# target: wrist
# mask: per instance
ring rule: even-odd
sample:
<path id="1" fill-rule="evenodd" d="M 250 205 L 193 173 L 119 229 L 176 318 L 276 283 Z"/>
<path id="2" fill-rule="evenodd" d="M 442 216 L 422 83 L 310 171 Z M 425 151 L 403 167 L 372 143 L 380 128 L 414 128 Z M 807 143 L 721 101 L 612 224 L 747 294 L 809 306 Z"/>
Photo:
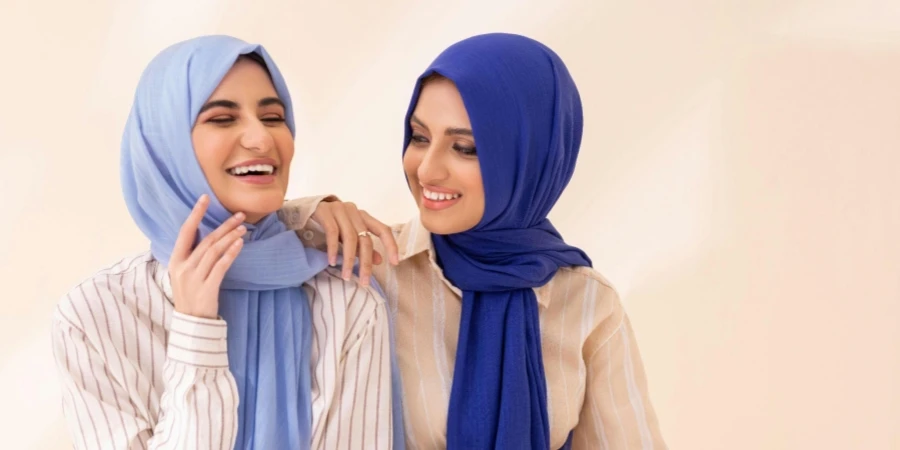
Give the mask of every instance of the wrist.
<path id="1" fill-rule="evenodd" d="M 216 308 L 215 310 L 204 308 L 189 308 L 176 306 L 175 311 L 179 313 L 184 315 L 189 316 L 200 319 L 211 320 L 219 320 L 218 312 Z"/>

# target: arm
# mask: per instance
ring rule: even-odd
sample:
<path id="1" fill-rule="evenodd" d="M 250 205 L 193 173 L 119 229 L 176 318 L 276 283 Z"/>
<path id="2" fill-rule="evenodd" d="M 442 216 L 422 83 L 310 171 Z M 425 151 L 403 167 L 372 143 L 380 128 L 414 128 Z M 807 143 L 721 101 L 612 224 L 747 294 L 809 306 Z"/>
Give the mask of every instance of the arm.
<path id="1" fill-rule="evenodd" d="M 199 319 L 177 313 L 173 318 L 167 357 L 163 370 L 164 390 L 161 399 L 158 421 L 149 411 L 150 405 L 135 403 L 135 399 L 144 397 L 131 386 L 125 387 L 110 374 L 114 370 L 101 352 L 89 341 L 83 328 L 67 318 L 61 310 L 57 310 L 53 323 L 52 337 L 55 360 L 62 380 L 63 408 L 76 449 L 120 449 L 233 448 L 236 431 L 236 418 L 238 397 L 235 382 L 228 369 L 225 338 L 226 330 L 223 321 Z"/>
<path id="2" fill-rule="evenodd" d="M 327 251 L 329 262 L 332 266 L 337 265 L 339 249 L 342 254 L 342 276 L 344 280 L 350 280 L 355 260 L 359 255 L 359 277 L 363 286 L 368 286 L 374 264 L 380 264 L 384 261 L 382 255 L 375 251 L 371 236 L 377 236 L 382 242 L 390 263 L 396 266 L 399 262 L 398 249 L 390 227 L 379 221 L 350 202 L 343 202 L 334 196 L 315 196 L 287 201 L 277 213 L 280 219 L 288 228 L 297 232 L 306 247 Z"/>
<path id="3" fill-rule="evenodd" d="M 279 218 L 289 229 L 297 231 L 304 231 L 309 230 L 315 232 L 322 232 L 323 230 L 316 223 L 310 223 L 310 220 L 322 202 L 327 202 L 340 201 L 335 195 L 320 195 L 318 196 L 304 197 L 286 201 L 282 207 L 277 213 Z"/>
<path id="4" fill-rule="evenodd" d="M 656 449 L 666 449 L 659 427 L 656 415 L 649 398 L 646 377 L 640 355 L 630 323 L 624 312 L 611 315 L 618 323 L 611 335 L 593 349 L 587 360 L 587 375 L 585 397 L 578 425 L 574 430 L 573 449 L 628 449 L 633 448 Z M 621 309 L 621 305 L 616 302 L 617 308 Z"/>

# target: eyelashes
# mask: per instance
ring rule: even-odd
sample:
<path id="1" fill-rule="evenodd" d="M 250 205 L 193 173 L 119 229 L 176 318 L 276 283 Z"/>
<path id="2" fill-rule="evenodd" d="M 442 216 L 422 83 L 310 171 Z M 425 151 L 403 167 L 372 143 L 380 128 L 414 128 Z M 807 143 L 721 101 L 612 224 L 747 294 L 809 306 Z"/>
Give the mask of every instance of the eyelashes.
<path id="1" fill-rule="evenodd" d="M 473 156 L 477 154 L 477 151 L 475 147 L 470 147 L 462 146 L 458 144 L 454 144 L 453 149 L 462 154 L 468 156 Z"/>
<path id="2" fill-rule="evenodd" d="M 455 143 L 452 147 L 454 151 L 455 151 L 465 156 L 473 156 L 477 155 L 477 151 L 476 147 L 470 147 Z M 427 145 L 429 142 L 428 138 L 420 134 L 413 133 L 410 139 L 410 144 L 413 145 L 420 146 Z"/>
<path id="3" fill-rule="evenodd" d="M 206 122 L 222 126 L 226 126 L 236 122 L 237 118 L 228 116 L 225 117 L 219 116 L 207 120 Z M 260 121 L 266 124 L 275 125 L 281 124 L 285 122 L 285 118 L 278 116 L 280 117 L 269 117 L 261 118 Z"/>

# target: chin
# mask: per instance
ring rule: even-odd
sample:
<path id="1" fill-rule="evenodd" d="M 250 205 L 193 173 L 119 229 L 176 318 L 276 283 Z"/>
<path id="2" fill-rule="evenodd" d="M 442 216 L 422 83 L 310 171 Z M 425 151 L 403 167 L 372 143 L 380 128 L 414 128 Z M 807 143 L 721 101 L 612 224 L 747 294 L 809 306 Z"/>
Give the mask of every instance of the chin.
<path id="1" fill-rule="evenodd" d="M 230 205 L 225 205 L 227 209 L 233 213 L 242 212 L 247 215 L 247 222 L 252 223 L 262 219 L 268 215 L 277 211 L 283 206 L 284 199 L 282 194 L 277 196 L 265 196 L 265 199 L 258 196 L 254 198 L 244 198 L 234 202 Z"/>
<path id="2" fill-rule="evenodd" d="M 447 235 L 461 233 L 473 228 L 472 226 L 464 226 L 464 224 L 460 224 L 442 217 L 436 217 L 436 213 L 429 211 L 420 211 L 420 217 L 422 224 L 430 233 L 438 235 Z"/>

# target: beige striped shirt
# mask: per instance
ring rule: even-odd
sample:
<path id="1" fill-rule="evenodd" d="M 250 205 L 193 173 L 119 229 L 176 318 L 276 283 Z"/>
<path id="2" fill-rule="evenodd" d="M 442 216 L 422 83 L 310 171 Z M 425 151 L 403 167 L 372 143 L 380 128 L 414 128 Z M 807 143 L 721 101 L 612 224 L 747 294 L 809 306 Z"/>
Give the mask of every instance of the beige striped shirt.
<path id="1" fill-rule="evenodd" d="M 574 429 L 573 449 L 666 449 L 648 393 L 647 381 L 635 337 L 619 297 L 609 281 L 590 268 L 562 268 L 547 285 L 535 289 L 539 304 L 542 347 L 547 384 L 552 449 L 560 448 Z M 406 438 L 409 449 L 437 449 L 446 447 L 446 424 L 461 312 L 461 292 L 445 278 L 435 260 L 430 234 L 416 218 L 406 224 L 393 227 L 400 253 L 400 266 L 375 265 L 374 276 L 384 289 L 396 321 L 396 347 L 403 384 Z M 317 224 L 306 222 L 321 197 L 292 200 L 282 210 L 282 219 L 311 246 L 322 247 L 324 239 Z M 383 253 L 383 247 L 376 238 L 376 250 Z"/>
<path id="2" fill-rule="evenodd" d="M 148 253 L 125 259 L 79 284 L 60 301 L 53 318 L 52 337 L 54 354 L 62 382 L 64 411 L 76 449 L 232 449 L 236 438 L 238 397 L 235 381 L 228 367 L 226 337 L 229 330 L 225 322 L 188 316 L 174 311 L 167 271 Z M 312 358 L 313 435 L 310 449 L 389 449 L 392 445 L 390 338 L 386 305 L 377 293 L 352 281 L 342 281 L 338 272 L 329 268 L 304 285 L 312 307 L 314 344 Z"/>

